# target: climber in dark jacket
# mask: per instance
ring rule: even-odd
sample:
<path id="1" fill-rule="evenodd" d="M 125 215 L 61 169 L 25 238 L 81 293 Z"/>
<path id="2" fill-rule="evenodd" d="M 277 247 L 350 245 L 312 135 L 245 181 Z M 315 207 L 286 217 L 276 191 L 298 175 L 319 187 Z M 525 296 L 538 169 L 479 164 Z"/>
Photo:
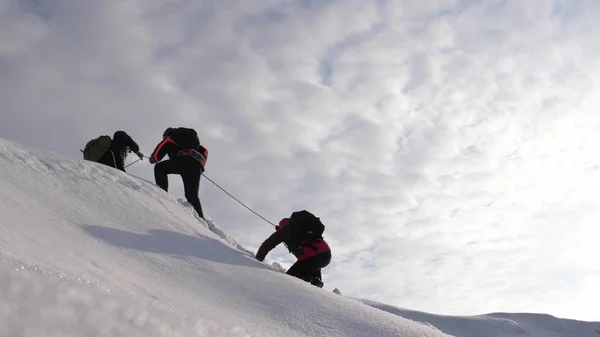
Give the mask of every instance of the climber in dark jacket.
<path id="1" fill-rule="evenodd" d="M 204 215 L 198 194 L 201 176 L 204 171 L 208 155 L 208 151 L 205 147 L 201 145 L 196 130 L 189 128 L 174 128 L 168 127 L 163 134 L 163 139 L 157 146 L 151 155 L 149 160 L 151 164 L 156 164 L 154 169 L 155 181 L 158 186 L 168 192 L 168 174 L 177 174 L 181 176 L 183 181 L 185 196 L 187 200 L 194 208 L 200 217 L 204 220 Z M 161 161 L 166 154 L 170 159 Z"/>
<path id="2" fill-rule="evenodd" d="M 113 136 L 109 150 L 98 160 L 98 162 L 125 172 L 124 163 L 127 156 L 128 152 L 133 152 L 141 159 L 143 159 L 143 154 L 139 152 L 139 146 L 125 131 L 116 131 Z"/>
<path id="3" fill-rule="evenodd" d="M 270 237 L 265 240 L 258 250 L 255 256 L 259 261 L 263 261 L 268 253 L 278 245 L 283 243 L 287 246 L 291 253 L 296 256 L 297 262 L 289 268 L 286 274 L 299 278 L 318 287 L 323 287 L 321 269 L 329 265 L 332 257 L 330 248 L 327 242 L 321 238 L 294 243 L 298 240 L 293 239 L 293 234 L 289 225 L 291 218 L 283 218 L 275 228 L 277 230 Z"/>

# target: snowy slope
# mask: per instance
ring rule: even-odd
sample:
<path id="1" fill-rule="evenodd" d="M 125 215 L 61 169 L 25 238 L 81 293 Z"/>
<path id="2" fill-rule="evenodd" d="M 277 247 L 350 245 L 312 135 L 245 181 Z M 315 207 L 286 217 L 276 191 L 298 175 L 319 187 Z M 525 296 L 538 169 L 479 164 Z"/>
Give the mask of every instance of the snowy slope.
<path id="1" fill-rule="evenodd" d="M 371 301 L 347 298 L 291 278 L 256 260 L 232 238 L 214 224 L 196 219 L 191 209 L 149 182 L 98 164 L 64 158 L 48 152 L 32 149 L 0 138 L 0 303 L 0 336 L 388 336 L 409 337 L 416 336 L 507 337 L 528 336 L 551 337 L 558 336 L 597 337 L 595 330 L 600 324 L 562 320 L 550 316 L 521 314 L 499 314 L 470 317 L 441 316 L 407 310 Z"/>
<path id="2" fill-rule="evenodd" d="M 131 336 L 134 330 L 140 335 L 177 336 L 168 331 L 178 331 L 187 336 L 204 335 L 202 331 L 213 324 L 233 337 L 244 331 L 253 336 L 448 336 L 433 328 L 392 315 L 290 277 L 259 262 L 213 233 L 174 198 L 150 183 L 99 164 L 65 158 L 0 139 L 0 243 L 2 258 L 0 266 L 0 336 L 19 336 L 63 335 L 80 336 Z M 188 327 L 199 322 L 200 329 Z"/>
<path id="3" fill-rule="evenodd" d="M 27 265 L 11 259 L 0 259 L 0 336 L 37 336 L 121 336 L 140 337 L 163 336 L 195 336 L 238 337 L 249 336 L 246 330 L 233 324 L 220 325 L 215 323 L 168 310 L 153 302 L 134 299 L 129 295 L 112 291 L 108 288 L 91 284 L 85 280 Z"/>
<path id="4" fill-rule="evenodd" d="M 482 315 L 461 317 L 437 315 L 409 310 L 369 300 L 358 299 L 363 303 L 407 319 L 430 324 L 447 334 L 464 337 L 504 337 L 521 336 L 554 337 L 574 336 L 583 337 L 600 337 L 600 322 L 588 322 L 557 318 L 553 316 L 542 314 L 518 313 L 497 313 Z"/>

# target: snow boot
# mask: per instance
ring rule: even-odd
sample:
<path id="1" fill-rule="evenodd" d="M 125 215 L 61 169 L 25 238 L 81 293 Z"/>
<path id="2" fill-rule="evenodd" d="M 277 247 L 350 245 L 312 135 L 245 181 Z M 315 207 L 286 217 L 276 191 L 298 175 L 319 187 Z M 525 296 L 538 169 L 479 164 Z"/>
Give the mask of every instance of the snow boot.
<path id="1" fill-rule="evenodd" d="M 312 277 L 309 281 L 311 284 L 319 288 L 321 288 L 325 285 L 324 284 L 320 278 L 316 277 Z"/>

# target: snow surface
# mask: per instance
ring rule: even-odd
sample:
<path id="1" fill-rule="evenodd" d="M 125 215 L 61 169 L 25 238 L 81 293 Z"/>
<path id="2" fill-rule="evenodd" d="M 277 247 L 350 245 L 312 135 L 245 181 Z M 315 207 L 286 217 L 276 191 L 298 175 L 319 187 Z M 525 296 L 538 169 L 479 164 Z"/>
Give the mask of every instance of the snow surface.
<path id="1" fill-rule="evenodd" d="M 438 315 L 414 311 L 364 299 L 357 299 L 363 303 L 410 320 L 431 324 L 445 333 L 455 336 L 468 337 L 494 337 L 533 336 L 546 337 L 583 336 L 600 337 L 600 322 L 588 322 L 566 319 L 559 319 L 551 315 L 526 313 L 497 313 L 475 316 L 466 316 L 462 317 Z"/>
<path id="2" fill-rule="evenodd" d="M 354 299 L 316 287 L 281 273 L 278 266 L 270 266 L 255 260 L 251 254 L 210 220 L 206 222 L 196 218 L 190 207 L 161 190 L 152 183 L 96 163 L 62 157 L 52 153 L 23 146 L 0 138 L 0 281 L 0 336 L 395 336 L 399 337 L 436 336 L 598 336 L 593 328 L 600 324 L 562 320 L 550 316 L 518 315 L 492 315 L 473 317 L 438 316 L 401 309 L 370 301 Z"/>

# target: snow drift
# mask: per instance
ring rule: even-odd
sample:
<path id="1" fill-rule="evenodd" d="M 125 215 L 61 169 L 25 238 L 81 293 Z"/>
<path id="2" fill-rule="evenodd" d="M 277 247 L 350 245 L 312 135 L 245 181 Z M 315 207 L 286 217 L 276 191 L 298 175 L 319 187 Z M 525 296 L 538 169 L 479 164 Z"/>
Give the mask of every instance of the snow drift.
<path id="1" fill-rule="evenodd" d="M 390 306 L 348 298 L 290 277 L 252 258 L 251 254 L 213 223 L 196 219 L 189 208 L 151 183 L 99 164 L 67 158 L 0 139 L 0 313 L 0 336 L 362 336 L 466 336 L 545 336 L 531 326 L 519 323 L 522 328 L 505 331 L 503 326 L 491 324 L 480 327 L 478 320 L 393 310 Z M 588 336 L 593 323 L 575 323 L 562 336 Z M 562 324 L 561 320 L 546 317 L 542 320 L 527 316 L 518 316 L 529 322 L 540 322 L 549 327 Z M 492 315 L 485 320 L 497 319 Z"/>

